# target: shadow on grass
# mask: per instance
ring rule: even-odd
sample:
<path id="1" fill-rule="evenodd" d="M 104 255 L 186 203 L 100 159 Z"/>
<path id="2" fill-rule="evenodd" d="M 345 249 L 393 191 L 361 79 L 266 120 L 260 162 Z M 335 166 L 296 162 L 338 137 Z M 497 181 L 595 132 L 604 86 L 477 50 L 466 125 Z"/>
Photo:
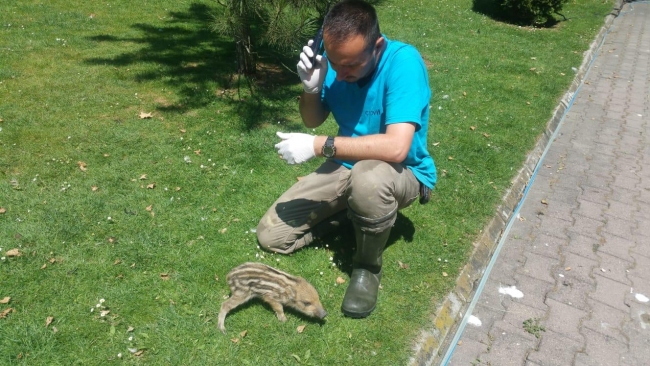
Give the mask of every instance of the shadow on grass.
<path id="1" fill-rule="evenodd" d="M 281 66 L 277 55 L 272 55 L 266 58 L 260 56 L 260 73 L 254 78 L 240 78 L 235 73 L 236 67 L 233 42 L 223 38 L 212 31 L 210 27 L 214 16 L 222 10 L 202 4 L 194 3 L 184 12 L 169 12 L 167 22 L 162 26 L 151 24 L 138 23 L 130 26 L 140 32 L 140 37 L 122 37 L 118 35 L 102 34 L 89 38 L 99 43 L 108 42 L 119 44 L 137 44 L 142 46 L 137 50 L 125 52 L 116 56 L 108 57 L 96 57 L 87 59 L 86 63 L 93 65 L 106 65 L 124 69 L 138 65 L 148 64 L 147 70 L 134 75 L 134 81 L 140 82 L 151 81 L 164 81 L 179 97 L 179 102 L 172 105 L 159 105 L 157 110 L 182 113 L 192 109 L 203 108 L 219 100 L 233 106 L 242 119 L 247 129 L 253 129 L 259 126 L 264 119 L 284 120 L 286 111 L 281 103 L 277 104 L 272 101 L 285 101 L 297 96 L 288 86 L 298 83 L 297 77 Z"/>
<path id="2" fill-rule="evenodd" d="M 351 276 L 354 253 L 356 249 L 356 240 L 354 230 L 352 223 L 347 221 L 336 234 L 332 233 L 322 239 L 322 241 L 327 243 L 334 254 L 333 262 L 338 266 L 340 270 Z M 398 212 L 396 221 L 390 233 L 386 246 L 386 250 L 400 239 L 406 242 L 412 242 L 414 237 L 415 229 L 413 222 L 409 218 Z"/>
<path id="3" fill-rule="evenodd" d="M 519 26 L 532 26 L 529 22 L 518 20 L 518 14 L 508 14 L 508 12 L 501 7 L 499 0 L 473 0 L 472 10 L 477 13 L 482 14 L 496 21 Z M 550 17 L 545 24 L 536 24 L 535 27 L 550 28 L 559 23 L 557 19 Z"/>
<path id="4" fill-rule="evenodd" d="M 252 298 L 252 299 L 228 312 L 224 325 L 226 328 L 226 334 L 233 333 L 228 331 L 228 318 L 240 312 L 245 311 L 251 307 L 260 306 L 264 307 L 268 312 L 268 321 L 266 318 L 263 324 L 267 324 L 270 322 L 276 322 L 281 323 L 277 318 L 277 316 L 271 306 L 260 298 Z M 290 314 L 298 318 L 305 322 L 309 322 L 316 325 L 322 326 L 326 323 L 326 319 L 321 319 L 309 316 L 289 306 L 283 306 L 284 314 Z M 258 326 L 262 327 L 265 326 L 261 324 Z M 330 314 L 329 310 L 327 314 Z"/>

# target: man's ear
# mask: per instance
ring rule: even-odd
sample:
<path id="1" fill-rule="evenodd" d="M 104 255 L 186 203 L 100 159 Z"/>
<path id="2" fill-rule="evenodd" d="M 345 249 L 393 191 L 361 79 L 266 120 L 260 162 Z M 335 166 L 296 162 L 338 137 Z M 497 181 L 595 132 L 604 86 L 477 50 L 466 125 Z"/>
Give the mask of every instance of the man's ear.
<path id="1" fill-rule="evenodd" d="M 375 44 L 375 48 L 379 50 L 382 49 L 385 43 L 385 38 L 382 36 L 378 38 Z"/>

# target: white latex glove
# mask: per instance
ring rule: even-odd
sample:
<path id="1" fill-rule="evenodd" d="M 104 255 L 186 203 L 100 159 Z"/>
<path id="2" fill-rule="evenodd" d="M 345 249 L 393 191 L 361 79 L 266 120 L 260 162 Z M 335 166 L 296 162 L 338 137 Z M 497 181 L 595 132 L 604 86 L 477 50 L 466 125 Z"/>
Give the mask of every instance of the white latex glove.
<path id="1" fill-rule="evenodd" d="M 283 140 L 275 146 L 282 158 L 287 161 L 288 164 L 299 164 L 307 161 L 315 156 L 313 144 L 314 142 L 315 136 L 302 133 L 290 133 L 276 132 L 277 136 Z"/>
<path id="2" fill-rule="evenodd" d="M 328 70 L 327 59 L 320 55 L 316 55 L 315 61 L 315 65 L 312 64 L 311 59 L 314 55 L 310 46 L 313 44 L 313 40 L 309 40 L 307 45 L 305 46 L 300 54 L 300 60 L 297 65 L 297 71 L 303 84 L 304 91 L 311 94 L 316 94 L 320 92 Z"/>

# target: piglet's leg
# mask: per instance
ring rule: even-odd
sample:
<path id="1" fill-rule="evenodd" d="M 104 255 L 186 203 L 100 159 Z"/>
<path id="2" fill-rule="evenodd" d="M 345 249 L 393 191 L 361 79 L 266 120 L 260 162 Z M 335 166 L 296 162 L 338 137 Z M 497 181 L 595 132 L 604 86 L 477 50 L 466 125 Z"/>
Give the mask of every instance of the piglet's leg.
<path id="1" fill-rule="evenodd" d="M 250 296 L 246 296 L 241 294 L 237 294 L 235 293 L 228 299 L 222 304 L 218 317 L 218 327 L 224 334 L 226 333 L 225 324 L 225 319 L 228 312 L 242 304 L 246 302 L 250 299 Z"/>
<path id="2" fill-rule="evenodd" d="M 283 310 L 283 305 L 275 300 L 269 297 L 263 297 L 263 300 L 270 305 L 276 314 L 277 317 L 279 321 L 284 322 L 287 320 Z"/>

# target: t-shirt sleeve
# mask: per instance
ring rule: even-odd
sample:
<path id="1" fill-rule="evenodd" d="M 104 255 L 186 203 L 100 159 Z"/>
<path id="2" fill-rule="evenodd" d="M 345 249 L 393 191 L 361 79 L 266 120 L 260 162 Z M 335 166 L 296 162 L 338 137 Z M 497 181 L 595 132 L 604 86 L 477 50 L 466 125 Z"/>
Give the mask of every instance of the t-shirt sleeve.
<path id="1" fill-rule="evenodd" d="M 416 124 L 418 130 L 421 126 L 421 121 L 425 108 L 428 108 L 430 93 L 425 65 L 418 51 L 414 47 L 407 46 L 397 51 L 394 55 L 390 63 L 390 69 L 387 76 L 386 91 L 386 124 L 405 122 L 411 122 Z"/>

